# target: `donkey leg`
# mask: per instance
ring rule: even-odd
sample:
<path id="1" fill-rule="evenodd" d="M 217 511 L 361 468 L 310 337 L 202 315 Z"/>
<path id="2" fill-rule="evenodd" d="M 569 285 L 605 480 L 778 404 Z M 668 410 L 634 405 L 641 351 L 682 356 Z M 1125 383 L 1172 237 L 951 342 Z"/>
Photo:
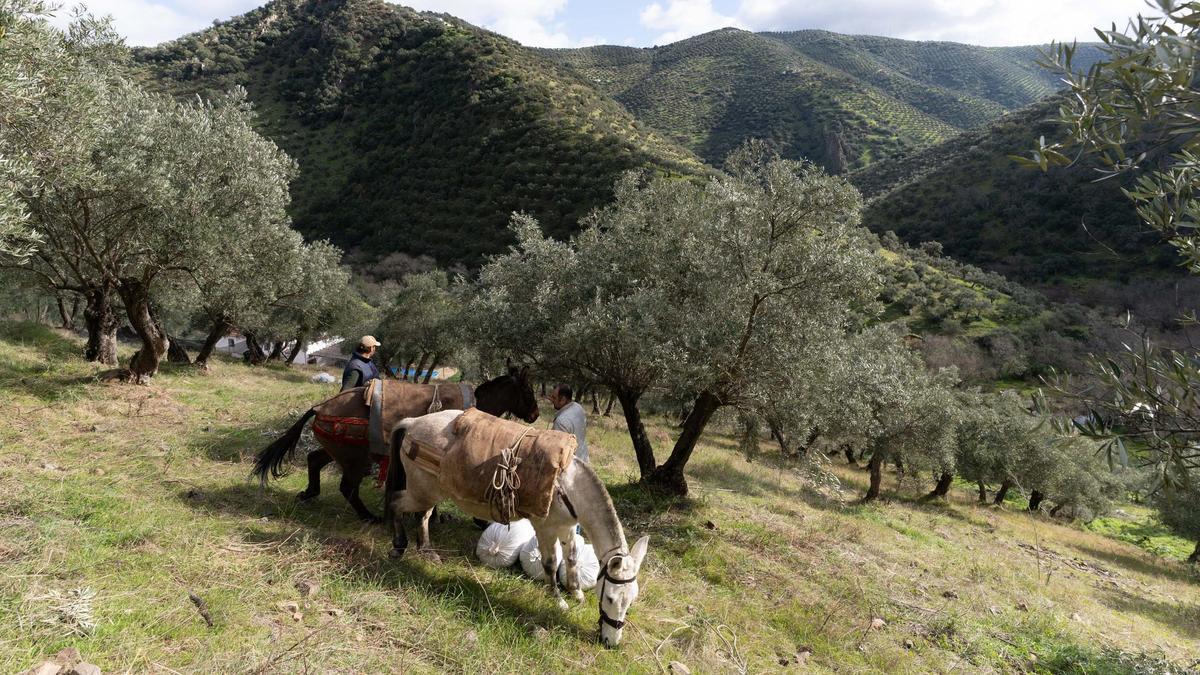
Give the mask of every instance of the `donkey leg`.
<path id="1" fill-rule="evenodd" d="M 576 544 L 573 528 L 566 531 L 563 547 L 563 551 L 565 559 L 565 586 L 567 591 L 577 603 L 583 603 L 585 599 L 579 580 L 577 563 L 579 556 L 579 551 Z"/>
<path id="2" fill-rule="evenodd" d="M 436 563 L 440 562 L 440 558 L 432 549 L 429 528 L 430 523 L 434 510 L 431 508 L 420 514 L 418 524 L 418 549 L 425 558 L 432 562 Z"/>
<path id="3" fill-rule="evenodd" d="M 307 501 L 317 497 L 320 493 L 320 472 L 326 465 L 332 461 L 332 457 L 322 449 L 318 449 L 310 452 L 307 456 L 308 482 L 307 488 L 296 496 L 299 501 Z"/>
<path id="4" fill-rule="evenodd" d="M 427 500 L 423 498 L 411 489 L 406 489 L 399 492 L 397 497 L 386 507 L 391 510 L 393 531 L 393 546 L 390 556 L 396 558 L 401 557 L 407 549 L 408 541 L 404 523 L 406 514 L 421 514 L 421 518 L 425 521 L 425 526 L 418 536 L 419 549 L 428 546 L 429 540 L 427 522 L 432 511 L 432 507 Z"/>
<path id="5" fill-rule="evenodd" d="M 372 523 L 381 523 L 383 519 L 370 511 L 362 501 L 359 495 L 359 489 L 369 467 L 369 462 L 363 461 L 343 466 L 343 474 L 340 485 L 340 491 L 357 513 L 360 519 Z"/>
<path id="6" fill-rule="evenodd" d="M 538 540 L 538 545 L 546 580 L 560 609 L 567 610 L 569 605 L 561 595 L 557 581 L 557 571 L 560 563 L 559 554 L 560 547 L 558 546 L 556 537 L 550 532 L 546 532 L 544 537 L 539 533 Z"/>

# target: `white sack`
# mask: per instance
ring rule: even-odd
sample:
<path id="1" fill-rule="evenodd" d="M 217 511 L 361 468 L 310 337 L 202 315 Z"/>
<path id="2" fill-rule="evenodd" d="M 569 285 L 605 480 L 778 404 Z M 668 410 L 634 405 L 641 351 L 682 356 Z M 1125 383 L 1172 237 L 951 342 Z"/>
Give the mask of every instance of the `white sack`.
<path id="1" fill-rule="evenodd" d="M 498 523 L 491 524 L 482 534 L 478 542 L 476 549 L 477 556 L 484 565 L 495 568 L 505 568 L 514 564 L 517 560 L 522 547 L 535 536 L 533 527 L 527 519 L 521 519 L 506 525 Z"/>
<path id="2" fill-rule="evenodd" d="M 542 557 L 538 545 L 538 541 L 536 535 L 524 545 L 519 553 L 519 560 L 522 568 L 525 574 L 532 579 L 540 581 L 545 580 L 545 575 L 542 563 Z M 561 559 L 561 545 L 556 543 L 556 550 Z"/>

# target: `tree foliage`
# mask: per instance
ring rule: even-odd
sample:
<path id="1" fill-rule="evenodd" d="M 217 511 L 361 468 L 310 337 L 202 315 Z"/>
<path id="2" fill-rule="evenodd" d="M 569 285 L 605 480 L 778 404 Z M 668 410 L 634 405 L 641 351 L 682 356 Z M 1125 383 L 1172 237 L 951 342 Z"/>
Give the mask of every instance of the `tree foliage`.
<path id="1" fill-rule="evenodd" d="M 473 332 L 493 347 L 532 350 L 546 364 L 608 386 L 622 398 L 643 476 L 675 491 L 686 491 L 682 471 L 700 434 L 717 408 L 729 406 L 752 411 L 798 387 L 796 364 L 812 359 L 815 345 L 843 339 L 874 300 L 878 281 L 867 235 L 858 225 L 859 198 L 854 188 L 811 165 L 782 160 L 757 144 L 749 144 L 729 157 L 728 174 L 703 184 L 629 174 L 617 184 L 615 201 L 589 218 L 585 230 L 570 242 L 550 241 L 528 217 L 513 220 L 519 243 L 508 255 L 495 258 L 481 273 L 479 294 L 469 313 L 484 325 Z M 691 411 L 668 459 L 659 466 L 636 414 L 636 400 L 651 387 L 690 400 Z M 517 314 L 527 319 L 519 328 L 510 325 Z"/>

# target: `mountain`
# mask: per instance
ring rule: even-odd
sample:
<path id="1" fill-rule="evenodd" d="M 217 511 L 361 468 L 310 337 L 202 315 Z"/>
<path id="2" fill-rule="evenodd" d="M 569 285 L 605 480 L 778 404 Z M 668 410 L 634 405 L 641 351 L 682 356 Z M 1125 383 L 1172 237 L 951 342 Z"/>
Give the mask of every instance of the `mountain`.
<path id="1" fill-rule="evenodd" d="M 275 0 L 242 16 L 157 47 L 137 50 L 134 57 L 149 85 L 177 96 L 211 95 L 242 84 L 260 115 L 262 131 L 300 162 L 300 174 L 293 186 L 293 217 L 297 228 L 311 237 L 328 237 L 341 246 L 381 255 L 397 251 L 433 255 L 440 263 L 478 264 L 485 254 L 502 250 L 509 240 L 506 224 L 513 210 L 535 214 L 552 234 L 565 234 L 592 208 L 609 200 L 614 179 L 627 168 L 648 167 L 671 174 L 696 174 L 709 171 L 698 158 L 648 128 L 576 74 L 503 37 L 445 15 L 418 12 L 377 0 Z"/>
<path id="2" fill-rule="evenodd" d="M 877 232 L 892 230 L 907 242 L 940 241 L 946 254 L 1025 283 L 1110 281 L 1123 282 L 1156 274 L 1176 276 L 1177 257 L 1171 248 L 1162 244 L 1156 233 L 1146 232 L 1121 188 L 1129 184 L 1118 179 L 1099 181 L 1095 162 L 1085 158 L 1072 167 L 1043 172 L 1018 166 L 1011 155 L 1028 155 L 1040 136 L 1055 138 L 1062 130 L 1056 121 L 1058 100 L 1050 99 L 1006 115 L 982 129 L 968 132 L 907 157 L 883 161 L 848 175 L 868 200 L 863 222 Z"/>
<path id="3" fill-rule="evenodd" d="M 1056 91 L 1056 77 L 1036 65 L 1037 47 L 988 48 L 945 42 L 915 42 L 889 38 L 844 35 L 814 30 L 779 33 L 753 33 L 736 29 L 722 29 L 665 46 L 641 48 L 607 46 L 540 50 L 543 55 L 570 68 L 627 107 L 638 119 L 715 165 L 746 138 L 770 139 L 785 157 L 810 159 L 835 172 L 862 167 L 882 159 L 902 156 L 984 124 L 1008 110 L 1031 103 Z M 1100 56 L 1094 45 L 1080 45 L 1076 64 L 1084 69 Z"/>

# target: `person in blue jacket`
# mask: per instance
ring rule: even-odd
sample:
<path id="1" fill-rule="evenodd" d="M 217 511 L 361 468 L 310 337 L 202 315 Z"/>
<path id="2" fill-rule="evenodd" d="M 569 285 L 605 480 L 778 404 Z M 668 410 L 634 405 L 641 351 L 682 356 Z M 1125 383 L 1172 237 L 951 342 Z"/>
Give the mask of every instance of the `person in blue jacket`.
<path id="1" fill-rule="evenodd" d="M 371 360 L 377 349 L 381 344 L 375 337 L 368 335 L 363 337 L 344 369 L 341 388 L 342 392 L 348 389 L 365 385 L 380 376 L 379 369 Z"/>

